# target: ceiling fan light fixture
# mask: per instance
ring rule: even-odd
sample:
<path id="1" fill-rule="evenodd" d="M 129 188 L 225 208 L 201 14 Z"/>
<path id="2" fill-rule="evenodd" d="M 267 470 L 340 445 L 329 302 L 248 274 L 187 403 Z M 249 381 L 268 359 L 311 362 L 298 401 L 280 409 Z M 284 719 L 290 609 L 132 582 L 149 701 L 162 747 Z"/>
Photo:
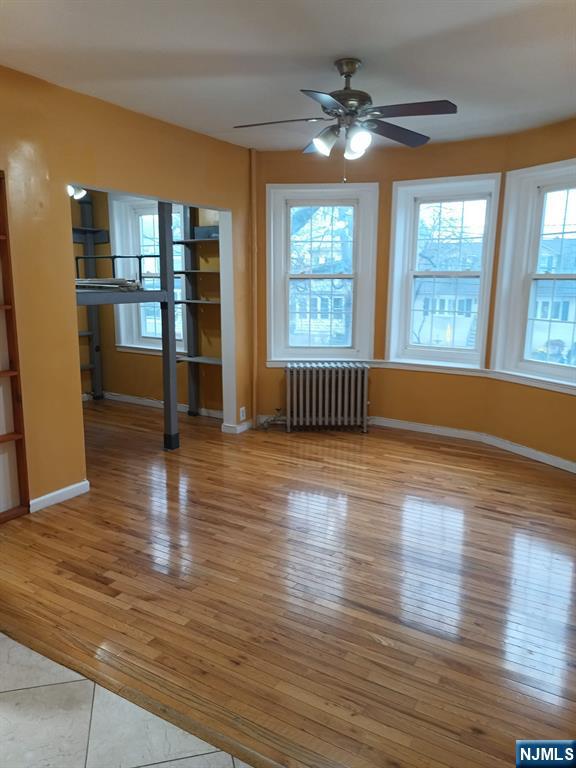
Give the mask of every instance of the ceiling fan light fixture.
<path id="1" fill-rule="evenodd" d="M 361 158 L 365 154 L 365 150 L 358 152 L 353 152 L 349 147 L 347 142 L 347 146 L 344 152 L 344 158 L 347 160 L 353 160 Z"/>
<path id="2" fill-rule="evenodd" d="M 79 200 L 87 195 L 87 190 L 85 189 L 68 184 L 66 188 L 68 196 L 75 200 Z"/>
<path id="3" fill-rule="evenodd" d="M 349 144 L 349 148 L 352 153 L 359 153 L 363 154 L 370 146 L 372 142 L 372 133 L 361 125 L 355 125 L 350 128 L 348 133 L 347 142 Z"/>
<path id="4" fill-rule="evenodd" d="M 317 152 L 327 157 L 329 156 L 339 136 L 339 128 L 336 126 L 331 126 L 326 128 L 317 136 L 313 140 L 314 148 L 315 146 Z"/>
<path id="5" fill-rule="evenodd" d="M 352 126 L 348 129 L 344 155 L 345 159 L 350 160 L 358 159 L 363 156 L 370 145 L 372 141 L 372 134 L 360 125 Z"/>

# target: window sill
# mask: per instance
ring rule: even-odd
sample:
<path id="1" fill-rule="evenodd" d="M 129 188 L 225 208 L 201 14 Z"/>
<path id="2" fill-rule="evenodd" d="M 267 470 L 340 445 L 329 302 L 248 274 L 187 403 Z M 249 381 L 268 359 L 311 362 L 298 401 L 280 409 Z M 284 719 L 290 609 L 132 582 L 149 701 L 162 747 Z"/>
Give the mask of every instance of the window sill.
<path id="1" fill-rule="evenodd" d="M 363 362 L 375 369 L 388 369 L 467 376 L 481 377 L 534 387 L 576 396 L 576 383 L 563 382 L 529 375 L 523 373 L 495 370 L 457 364 L 426 363 L 422 362 L 394 361 L 378 359 L 352 359 L 347 362 Z M 269 360 L 266 364 L 268 368 L 284 368 L 289 362 L 298 362 L 294 360 Z M 324 360 L 323 362 L 330 362 L 330 360 Z"/>
<path id="2" fill-rule="evenodd" d="M 459 361 L 446 361 L 419 359 L 400 358 L 389 360 L 377 360 L 373 361 L 375 367 L 390 367 L 408 370 L 416 370 L 433 371 L 456 374 L 461 373 L 467 375 L 481 374 L 485 373 L 478 363 L 467 363 Z"/>
<path id="3" fill-rule="evenodd" d="M 572 395 L 576 395 L 576 381 L 572 383 L 564 381 L 531 375 L 523 372 L 498 370 L 499 371 L 487 371 L 486 373 L 494 378 L 506 381 L 512 382 Z"/>
<path id="4" fill-rule="evenodd" d="M 359 363 L 365 363 L 372 365 L 372 361 L 365 358 L 336 356 L 334 357 L 319 357 L 297 358 L 292 358 L 273 360 L 266 360 L 266 368 L 284 368 L 291 363 L 331 363 L 336 362 Z"/>

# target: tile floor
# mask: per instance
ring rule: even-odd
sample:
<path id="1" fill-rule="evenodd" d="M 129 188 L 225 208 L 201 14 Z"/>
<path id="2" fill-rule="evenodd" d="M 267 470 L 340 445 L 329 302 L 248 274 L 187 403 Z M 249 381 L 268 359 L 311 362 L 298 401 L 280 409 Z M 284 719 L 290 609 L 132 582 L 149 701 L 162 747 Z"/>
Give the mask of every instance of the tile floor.
<path id="1" fill-rule="evenodd" d="M 8 768 L 128 768 L 250 768 L 247 765 L 190 734 L 6 637 L 0 633 L 0 763 Z"/>

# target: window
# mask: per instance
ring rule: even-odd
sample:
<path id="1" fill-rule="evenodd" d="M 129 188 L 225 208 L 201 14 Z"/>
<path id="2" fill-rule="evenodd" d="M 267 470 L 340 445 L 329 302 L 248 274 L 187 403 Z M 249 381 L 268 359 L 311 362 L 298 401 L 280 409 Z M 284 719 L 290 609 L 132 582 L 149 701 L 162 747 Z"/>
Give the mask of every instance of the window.
<path id="1" fill-rule="evenodd" d="M 497 309 L 497 329 L 494 360 L 495 367 L 501 370 L 571 384 L 576 383 L 576 160 L 516 171 L 509 174 Z"/>
<path id="2" fill-rule="evenodd" d="M 373 313 L 378 186 L 374 184 L 328 184 L 315 186 L 268 185 L 268 321 L 269 361 L 279 363 L 286 360 L 309 359 L 371 359 L 373 355 Z"/>
<path id="3" fill-rule="evenodd" d="M 111 197 L 111 234 L 114 254 L 125 256 L 145 256 L 141 261 L 141 281 L 144 290 L 160 290 L 160 265 L 157 203 L 137 198 Z M 161 312 L 159 303 L 119 305 L 115 306 L 117 335 L 117 343 L 121 346 L 156 349 L 161 349 Z M 117 276 L 139 279 L 138 258 L 117 260 Z M 175 305 L 175 322 L 178 349 L 184 349 L 184 333 L 182 305 Z M 172 226 L 174 239 L 182 238 L 183 212 L 182 206 L 173 206 Z M 174 270 L 183 270 L 183 246 L 174 246 Z M 183 299 L 183 278 L 175 276 L 175 300 Z"/>
<path id="4" fill-rule="evenodd" d="M 388 357 L 397 361 L 480 367 L 483 363 L 499 183 L 499 175 L 483 175 L 448 179 L 437 179 L 394 183 L 393 225 L 389 311 Z"/>

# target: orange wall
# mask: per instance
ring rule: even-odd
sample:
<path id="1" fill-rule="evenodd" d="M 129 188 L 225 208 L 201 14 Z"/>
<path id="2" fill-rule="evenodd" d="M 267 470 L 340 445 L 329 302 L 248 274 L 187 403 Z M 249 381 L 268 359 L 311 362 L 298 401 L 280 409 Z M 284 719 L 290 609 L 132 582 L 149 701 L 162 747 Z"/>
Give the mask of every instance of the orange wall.
<path id="1" fill-rule="evenodd" d="M 14 71 L 0 68 L 0 102 L 3 106 L 0 127 L 0 166 L 6 173 L 30 483 L 32 498 L 85 479 L 79 350 L 73 277 L 70 204 L 64 187 L 69 181 L 89 188 L 113 190 L 233 211 L 234 263 L 236 299 L 237 405 L 249 405 L 252 382 L 251 348 L 255 334 L 258 354 L 256 362 L 258 412 L 269 413 L 283 405 L 282 372 L 266 368 L 265 235 L 265 183 L 340 181 L 342 173 L 342 158 L 327 160 L 291 152 L 254 153 L 257 260 L 250 259 L 250 156 L 247 150 L 58 87 Z M 576 421 L 576 399 L 569 395 L 478 377 L 383 369 L 373 371 L 371 387 L 372 414 L 483 431 L 576 461 L 573 426 Z M 382 357 L 384 348 L 391 192 L 392 180 L 499 171 L 576 156 L 576 124 L 575 120 L 516 135 L 428 146 L 417 150 L 392 149 L 371 151 L 364 160 L 347 164 L 349 181 L 379 181 L 381 198 L 377 284 L 376 357 Z M 109 388 L 134 393 L 138 379 L 156 379 L 150 374 L 152 362 L 135 354 L 128 381 L 108 383 Z M 255 298 L 251 281 L 253 269 L 257 270 L 258 318 L 254 324 L 251 311 Z"/>
<path id="2" fill-rule="evenodd" d="M 14 271 L 16 315 L 18 325 L 31 497 L 36 497 L 85 479 L 79 350 L 73 275 L 70 204 L 64 187 L 68 181 L 97 189 L 109 189 L 233 211 L 237 347 L 237 391 L 239 404 L 249 403 L 251 383 L 250 341 L 250 261 L 248 257 L 249 151 L 67 90 L 11 70 L 0 68 L 0 102 L 3 106 L 0 127 L 0 166 L 6 173 L 11 243 Z"/>
<path id="3" fill-rule="evenodd" d="M 341 181 L 345 169 L 349 182 L 380 182 L 380 197 L 375 332 L 375 358 L 382 359 L 384 355 L 389 258 L 392 187 L 393 181 L 481 173 L 503 172 L 517 168 L 576 157 L 576 119 L 517 134 L 460 142 L 433 144 L 416 150 L 400 148 L 371 149 L 363 159 L 344 164 L 340 151 L 330 159 L 293 152 L 265 152 L 257 154 L 257 252 L 258 318 L 257 407 L 259 413 L 270 414 L 284 405 L 283 371 L 266 367 L 266 183 L 324 183 Z M 371 414 L 383 417 L 485 432 L 576 462 L 576 396 L 483 377 L 384 368 L 372 370 L 370 388 Z M 502 185 L 494 277 L 498 267 L 497 259 L 504 189 Z"/>

